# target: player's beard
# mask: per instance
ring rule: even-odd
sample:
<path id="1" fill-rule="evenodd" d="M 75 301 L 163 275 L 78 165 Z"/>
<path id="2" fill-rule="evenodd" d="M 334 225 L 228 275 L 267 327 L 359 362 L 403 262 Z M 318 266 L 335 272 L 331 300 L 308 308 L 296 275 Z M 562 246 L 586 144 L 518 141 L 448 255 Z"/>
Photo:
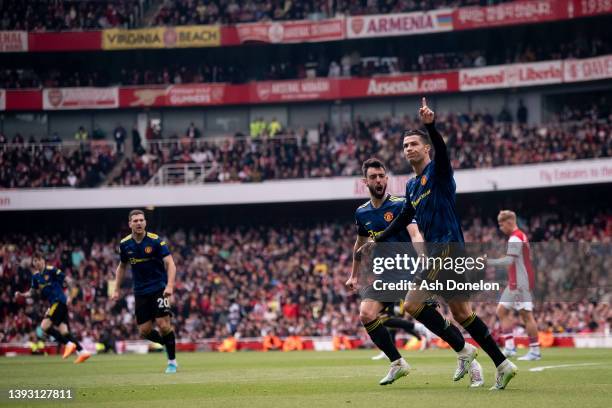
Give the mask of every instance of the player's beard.
<path id="1" fill-rule="evenodd" d="M 379 193 L 376 188 L 377 187 L 368 186 L 368 188 L 370 192 L 371 195 L 377 199 L 381 199 L 385 196 L 386 192 L 386 185 L 382 188 L 382 192 Z"/>

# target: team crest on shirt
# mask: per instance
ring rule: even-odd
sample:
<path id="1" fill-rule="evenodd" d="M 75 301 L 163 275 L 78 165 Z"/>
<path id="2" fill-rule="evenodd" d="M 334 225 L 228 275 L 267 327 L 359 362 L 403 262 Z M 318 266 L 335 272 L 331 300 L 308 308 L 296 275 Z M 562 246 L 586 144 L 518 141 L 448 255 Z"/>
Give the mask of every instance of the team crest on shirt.
<path id="1" fill-rule="evenodd" d="M 393 213 L 389 211 L 384 214 L 384 219 L 386 222 L 390 222 L 392 221 L 394 217 Z"/>
<path id="2" fill-rule="evenodd" d="M 424 174 L 421 178 L 420 182 L 422 186 L 425 186 L 427 182 L 427 178 Z"/>
<path id="3" fill-rule="evenodd" d="M 154 249 L 150 246 L 146 246 L 148 247 L 145 247 L 144 252 L 147 254 L 151 254 L 153 250 Z"/>

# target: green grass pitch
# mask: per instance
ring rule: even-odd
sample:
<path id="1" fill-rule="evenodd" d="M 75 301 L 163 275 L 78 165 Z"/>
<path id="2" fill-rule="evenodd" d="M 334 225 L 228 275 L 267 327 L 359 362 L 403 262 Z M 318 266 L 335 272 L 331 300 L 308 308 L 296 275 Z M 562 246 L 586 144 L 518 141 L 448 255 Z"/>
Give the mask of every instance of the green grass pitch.
<path id="1" fill-rule="evenodd" d="M 241 352 L 231 354 L 211 353 L 183 353 L 178 355 L 179 371 L 176 375 L 164 375 L 165 356 L 161 354 L 139 355 L 106 355 L 94 356 L 84 364 L 75 365 L 58 357 L 30 357 L 0 358 L 0 405 L 10 407 L 26 406 L 109 407 L 181 408 L 194 407 L 309 407 L 365 407 L 369 408 L 416 407 L 522 408 L 531 407 L 612 407 L 612 349 L 544 349 L 544 360 L 536 362 L 517 362 L 519 373 L 504 392 L 488 392 L 494 380 L 494 366 L 481 350 L 479 359 L 485 370 L 485 388 L 469 390 L 467 377 L 455 384 L 452 380 L 455 363 L 454 352 L 442 350 L 403 353 L 413 368 L 411 374 L 386 387 L 379 386 L 377 381 L 386 374 L 388 363 L 369 360 L 376 351 L 313 352 L 275 353 Z M 19 402 L 7 400 L 7 390 L 11 388 L 54 388 L 72 387 L 76 396 L 72 402 L 64 403 L 53 401 Z M 567 367 L 554 367 L 534 372 L 530 368 L 571 364 Z"/>

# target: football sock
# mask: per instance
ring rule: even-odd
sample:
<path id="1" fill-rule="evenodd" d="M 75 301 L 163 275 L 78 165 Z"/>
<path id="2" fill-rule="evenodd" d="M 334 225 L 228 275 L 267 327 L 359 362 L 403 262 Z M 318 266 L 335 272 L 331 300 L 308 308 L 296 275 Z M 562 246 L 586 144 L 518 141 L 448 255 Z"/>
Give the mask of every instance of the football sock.
<path id="1" fill-rule="evenodd" d="M 530 349 L 529 351 L 536 354 L 540 354 L 540 346 L 539 341 L 537 337 L 529 337 L 529 345 Z"/>
<path id="2" fill-rule="evenodd" d="M 176 345 L 175 334 L 173 330 L 163 336 L 163 341 L 166 347 L 166 350 L 168 357 L 169 360 L 174 360 L 175 358 L 175 349 Z"/>
<path id="3" fill-rule="evenodd" d="M 465 329 L 480 346 L 489 356 L 493 361 L 496 367 L 500 365 L 506 358 L 498 347 L 485 323 L 474 313 L 473 314 L 461 323 L 461 324 Z"/>
<path id="4" fill-rule="evenodd" d="M 365 328 L 373 342 L 380 350 L 384 352 L 391 362 L 393 362 L 401 358 L 401 356 L 395 345 L 387 328 L 383 325 L 381 320 L 378 318 L 368 323 L 364 324 Z"/>
<path id="5" fill-rule="evenodd" d="M 151 341 L 162 345 L 164 344 L 164 340 L 158 331 L 153 329 L 145 336 L 145 338 Z"/>
<path id="6" fill-rule="evenodd" d="M 82 349 L 82 347 L 78 341 L 71 333 L 68 333 L 64 335 L 65 338 L 75 344 L 76 346 L 77 351 L 81 351 Z"/>
<path id="7" fill-rule="evenodd" d="M 48 336 L 49 335 L 53 337 L 59 342 L 64 345 L 68 343 L 69 341 L 66 337 L 61 334 L 58 330 L 53 327 L 52 327 L 45 331 L 46 332 Z"/>
<path id="8" fill-rule="evenodd" d="M 395 317 L 390 317 L 383 322 L 384 325 L 389 328 L 399 328 L 410 334 L 418 339 L 422 338 L 415 330 L 414 323 L 407 320 Z"/>
<path id="9" fill-rule="evenodd" d="M 515 349 L 515 347 L 514 338 L 512 333 L 509 333 L 502 336 L 505 338 L 505 348 L 511 350 Z"/>
<path id="10" fill-rule="evenodd" d="M 433 307 L 429 305 L 423 304 L 413 316 L 417 320 L 427 327 L 432 332 L 449 344 L 455 352 L 460 352 L 465 347 L 465 340 L 459 329 L 447 320 Z"/>

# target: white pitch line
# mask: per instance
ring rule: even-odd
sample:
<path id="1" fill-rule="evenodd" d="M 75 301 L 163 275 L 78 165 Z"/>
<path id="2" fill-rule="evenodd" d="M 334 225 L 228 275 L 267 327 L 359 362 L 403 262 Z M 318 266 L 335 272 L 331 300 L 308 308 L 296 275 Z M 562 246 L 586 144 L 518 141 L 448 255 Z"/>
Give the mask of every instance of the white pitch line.
<path id="1" fill-rule="evenodd" d="M 530 368 L 529 371 L 532 372 L 539 372 L 543 371 L 547 369 L 558 368 L 572 367 L 581 366 L 586 366 L 601 365 L 604 363 L 582 363 L 578 364 L 571 364 L 557 365 L 545 366 Z"/>

